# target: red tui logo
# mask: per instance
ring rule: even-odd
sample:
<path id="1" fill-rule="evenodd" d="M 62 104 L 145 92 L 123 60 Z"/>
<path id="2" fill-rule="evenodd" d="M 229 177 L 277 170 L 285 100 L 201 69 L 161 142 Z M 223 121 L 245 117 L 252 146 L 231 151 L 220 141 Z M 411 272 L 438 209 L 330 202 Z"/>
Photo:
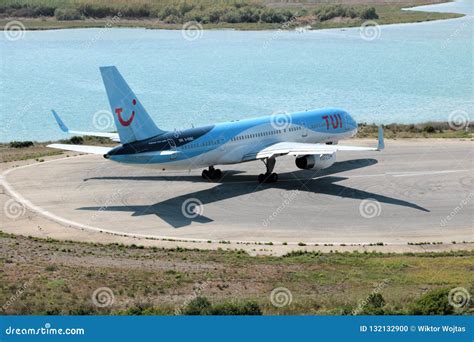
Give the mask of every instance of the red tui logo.
<path id="1" fill-rule="evenodd" d="M 135 111 L 132 111 L 132 113 L 129 119 L 128 120 L 124 120 L 121 115 L 123 111 L 123 108 L 119 107 L 117 108 L 115 108 L 115 113 L 117 114 L 118 118 L 119 121 L 122 126 L 129 126 L 132 122 L 134 118 L 135 114 Z M 135 106 L 136 105 L 136 101 L 134 98 L 131 103 Z"/>

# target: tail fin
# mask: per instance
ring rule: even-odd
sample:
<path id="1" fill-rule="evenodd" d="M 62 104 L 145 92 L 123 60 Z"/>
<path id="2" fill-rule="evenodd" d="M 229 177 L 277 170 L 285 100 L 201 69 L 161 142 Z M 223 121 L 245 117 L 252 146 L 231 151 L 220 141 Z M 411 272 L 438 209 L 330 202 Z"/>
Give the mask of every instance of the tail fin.
<path id="1" fill-rule="evenodd" d="M 119 72 L 115 66 L 107 66 L 105 67 L 100 67 L 102 77 L 120 139 L 121 143 L 128 143 L 146 139 L 164 133 L 164 131 L 159 129 L 155 124 Z"/>

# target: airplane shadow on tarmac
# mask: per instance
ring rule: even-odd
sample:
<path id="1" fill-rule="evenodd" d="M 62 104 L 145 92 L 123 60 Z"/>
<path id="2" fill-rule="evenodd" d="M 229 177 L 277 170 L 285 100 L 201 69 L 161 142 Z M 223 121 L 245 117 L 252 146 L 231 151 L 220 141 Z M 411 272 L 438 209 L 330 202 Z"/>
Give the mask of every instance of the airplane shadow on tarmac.
<path id="1" fill-rule="evenodd" d="M 329 168 L 320 171 L 302 170 L 286 173 L 279 173 L 279 179 L 278 183 L 260 184 L 256 181 L 256 175 L 240 174 L 243 172 L 231 170 L 224 171 L 222 179 L 216 182 L 217 186 L 207 189 L 198 191 L 175 197 L 150 205 L 131 205 L 92 207 L 82 207 L 77 210 L 132 212 L 132 216 L 156 215 L 175 228 L 187 226 L 193 222 L 204 223 L 212 222 L 212 219 L 202 215 L 202 206 L 240 196 L 263 191 L 269 188 L 291 191 L 303 191 L 361 200 L 370 199 L 383 203 L 402 206 L 428 212 L 429 210 L 410 202 L 340 185 L 335 183 L 348 179 L 347 177 L 338 177 L 329 175 L 341 172 L 371 166 L 378 162 L 374 159 L 358 159 L 338 162 Z M 97 180 L 161 181 L 174 181 L 207 182 L 201 176 L 193 175 L 139 176 L 96 177 L 84 179 L 84 181 Z"/>

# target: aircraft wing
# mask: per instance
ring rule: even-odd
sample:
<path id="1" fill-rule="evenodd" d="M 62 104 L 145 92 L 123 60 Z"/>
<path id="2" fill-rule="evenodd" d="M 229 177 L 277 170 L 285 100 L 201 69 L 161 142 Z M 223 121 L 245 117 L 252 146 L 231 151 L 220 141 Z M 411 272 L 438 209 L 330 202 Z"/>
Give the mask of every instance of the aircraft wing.
<path id="1" fill-rule="evenodd" d="M 282 142 L 271 145 L 257 152 L 256 159 L 261 159 L 286 155 L 291 155 L 320 154 L 327 154 L 339 151 L 380 151 L 384 149 L 384 144 L 383 131 L 382 127 L 379 127 L 378 138 L 378 147 L 366 147 L 342 145 L 315 144 L 309 143 Z"/>
<path id="2" fill-rule="evenodd" d="M 83 145 L 61 144 L 49 144 L 51 145 L 47 145 L 47 147 L 64 150 L 79 152 L 91 154 L 98 154 L 102 155 L 106 154 L 111 150 L 114 148 L 110 147 L 95 146 Z"/>
<path id="3" fill-rule="evenodd" d="M 64 123 L 57 113 L 53 110 L 52 111 L 53 115 L 61 130 L 66 133 L 75 135 L 88 136 L 106 137 L 116 142 L 120 142 L 119 134 L 115 133 L 103 132 L 92 132 L 78 131 L 70 130 Z"/>

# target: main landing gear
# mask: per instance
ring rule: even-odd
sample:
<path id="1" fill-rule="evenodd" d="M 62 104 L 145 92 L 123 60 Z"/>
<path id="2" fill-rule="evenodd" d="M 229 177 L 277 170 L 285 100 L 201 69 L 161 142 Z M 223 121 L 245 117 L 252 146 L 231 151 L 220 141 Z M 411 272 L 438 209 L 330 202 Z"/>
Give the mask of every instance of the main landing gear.
<path id="1" fill-rule="evenodd" d="M 212 166 L 209 166 L 209 168 L 202 171 L 202 176 L 204 179 L 211 180 L 217 180 L 221 178 L 222 176 L 222 172 L 220 169 L 216 169 Z"/>
<path id="2" fill-rule="evenodd" d="M 276 161 L 274 157 L 270 157 L 272 158 L 265 158 L 263 161 L 266 167 L 266 173 L 264 174 L 259 174 L 258 179 L 259 183 L 270 183 L 277 182 L 278 180 L 278 174 L 272 172 L 274 168 Z"/>

